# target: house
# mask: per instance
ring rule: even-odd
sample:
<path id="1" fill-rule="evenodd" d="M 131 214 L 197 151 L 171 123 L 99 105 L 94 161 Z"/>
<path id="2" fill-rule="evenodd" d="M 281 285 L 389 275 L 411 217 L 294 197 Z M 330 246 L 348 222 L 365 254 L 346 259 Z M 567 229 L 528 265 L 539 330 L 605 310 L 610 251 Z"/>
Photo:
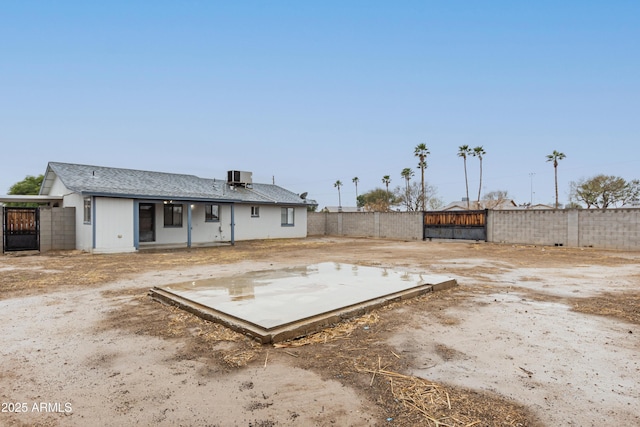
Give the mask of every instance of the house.
<path id="1" fill-rule="evenodd" d="M 202 178 L 192 175 L 178 174 L 65 163 L 50 162 L 47 167 L 39 196 L 61 197 L 60 207 L 75 207 L 75 231 L 76 249 L 97 253 L 130 252 L 152 247 L 188 247 L 226 242 L 232 244 L 237 240 L 284 238 L 305 238 L 307 231 L 307 207 L 316 203 L 277 185 L 253 183 L 251 172 L 229 171 L 226 180 Z"/>

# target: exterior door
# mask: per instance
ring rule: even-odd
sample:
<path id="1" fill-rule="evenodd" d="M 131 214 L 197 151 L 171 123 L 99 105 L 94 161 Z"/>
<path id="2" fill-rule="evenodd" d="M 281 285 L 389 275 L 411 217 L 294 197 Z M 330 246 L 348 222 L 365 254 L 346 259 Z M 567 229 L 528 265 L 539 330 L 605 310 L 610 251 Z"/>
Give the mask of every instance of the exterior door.
<path id="1" fill-rule="evenodd" d="M 3 218 L 3 251 L 16 251 L 39 250 L 39 212 L 38 208 L 25 208 L 5 207 Z"/>
<path id="2" fill-rule="evenodd" d="M 155 242 L 155 205 L 147 203 L 141 203 L 139 206 L 139 242 Z"/>

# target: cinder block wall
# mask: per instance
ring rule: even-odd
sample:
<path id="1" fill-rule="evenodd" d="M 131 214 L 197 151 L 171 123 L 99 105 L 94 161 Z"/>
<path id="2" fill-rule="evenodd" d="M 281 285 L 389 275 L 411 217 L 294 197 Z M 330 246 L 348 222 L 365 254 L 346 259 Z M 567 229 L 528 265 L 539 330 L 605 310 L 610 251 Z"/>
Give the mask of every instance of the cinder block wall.
<path id="1" fill-rule="evenodd" d="M 422 212 L 355 212 L 343 213 L 309 212 L 308 217 L 308 235 L 334 235 L 358 237 L 390 238 L 397 239 L 420 240 L 423 234 L 422 227 Z"/>
<path id="2" fill-rule="evenodd" d="M 609 209 L 605 210 L 583 209 L 581 210 L 489 210 L 487 221 L 487 241 L 498 243 L 511 243 L 545 245 L 560 245 L 570 247 L 589 247 L 634 250 L 640 250 L 640 209 Z M 379 213 L 364 212 L 358 213 L 321 213 L 308 214 L 309 235 L 331 235 L 418 240 L 422 239 L 423 233 L 422 212 L 401 212 Z"/>
<path id="3" fill-rule="evenodd" d="M 580 231 L 579 238 L 579 246 L 618 249 L 640 249 L 640 209 L 625 209 L 589 210 L 579 210 L 578 227 Z"/>
<path id="4" fill-rule="evenodd" d="M 40 251 L 45 252 L 51 250 L 71 250 L 75 249 L 75 208 L 71 207 L 56 207 L 52 208 L 44 207 L 40 209 Z"/>
<path id="5" fill-rule="evenodd" d="M 54 208 L 54 212 L 60 212 L 63 218 L 64 226 L 63 230 L 64 236 L 59 242 L 59 248 L 54 242 L 54 246 L 58 249 L 71 250 L 76 249 L 76 238 L 75 234 L 76 230 L 76 216 L 74 207 L 68 207 L 64 208 Z"/>
<path id="6" fill-rule="evenodd" d="M 381 237 L 379 234 L 379 225 L 376 224 L 377 220 L 375 216 L 379 213 L 369 212 L 352 212 L 350 213 L 344 213 L 338 214 L 341 218 L 341 234 L 344 235 L 366 237 Z"/>
<path id="7" fill-rule="evenodd" d="M 40 243 L 40 252 L 46 252 L 52 249 L 52 236 L 53 232 L 52 228 L 53 224 L 52 219 L 52 208 L 40 208 L 39 211 Z"/>
<path id="8" fill-rule="evenodd" d="M 542 245 L 569 245 L 569 241 L 567 221 L 567 211 L 561 210 L 540 210 L 520 211 L 504 210 L 506 211 L 491 210 L 488 212 L 489 232 L 487 238 L 488 242 L 533 244 Z"/>
<path id="9" fill-rule="evenodd" d="M 326 235 L 326 216 L 324 213 L 312 212 L 307 212 L 307 235 L 313 236 L 322 235 Z"/>
<path id="10" fill-rule="evenodd" d="M 422 240 L 424 234 L 423 227 L 423 217 L 422 212 L 389 212 L 387 213 L 379 213 L 380 217 L 379 232 L 379 237 L 386 238 L 390 238 L 408 240 Z"/>

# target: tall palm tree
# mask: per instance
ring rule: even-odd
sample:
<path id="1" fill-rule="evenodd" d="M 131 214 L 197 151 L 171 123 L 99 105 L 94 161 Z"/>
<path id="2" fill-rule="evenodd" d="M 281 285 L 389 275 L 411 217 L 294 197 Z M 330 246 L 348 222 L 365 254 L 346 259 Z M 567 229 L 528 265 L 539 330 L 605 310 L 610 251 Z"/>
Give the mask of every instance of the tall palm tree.
<path id="1" fill-rule="evenodd" d="M 355 184 L 356 196 L 356 206 L 358 206 L 358 187 L 359 179 L 357 176 L 352 178 L 352 182 Z M 359 210 L 359 206 L 357 209 Z"/>
<path id="2" fill-rule="evenodd" d="M 406 180 L 405 197 L 405 202 L 407 210 L 408 212 L 410 209 L 411 204 L 410 195 L 410 180 L 414 175 L 414 171 L 410 168 L 404 168 L 401 173 L 401 176 Z"/>
<path id="3" fill-rule="evenodd" d="M 469 193 L 468 183 L 467 166 L 467 159 L 472 153 L 472 149 L 467 145 L 459 146 L 458 156 L 463 158 L 464 162 L 464 167 L 465 181 L 466 191 L 467 209 L 470 210 Z"/>
<path id="4" fill-rule="evenodd" d="M 555 150 L 552 153 L 546 156 L 548 162 L 553 162 L 555 179 L 555 206 L 556 210 L 559 206 L 558 189 L 558 184 L 557 171 L 558 161 L 563 159 L 567 156 L 563 153 Z"/>
<path id="5" fill-rule="evenodd" d="M 425 205 L 426 207 L 425 198 L 425 189 L 424 172 L 427 167 L 426 157 L 430 154 L 429 150 L 425 144 L 421 143 L 416 146 L 414 150 L 414 156 L 419 158 L 419 162 L 418 167 L 421 171 L 421 194 L 422 198 L 421 203 L 422 210 L 425 211 Z"/>
<path id="6" fill-rule="evenodd" d="M 386 185 L 387 199 L 389 199 L 389 184 L 391 181 L 390 175 L 386 175 L 382 177 L 382 182 Z"/>
<path id="7" fill-rule="evenodd" d="M 482 184 L 482 163 L 483 157 L 486 153 L 481 145 L 473 148 L 473 153 L 471 154 L 475 157 L 478 157 L 480 162 L 480 177 L 479 188 L 478 192 L 477 205 L 478 209 L 480 209 L 480 200 Z"/>
<path id="8" fill-rule="evenodd" d="M 334 187 L 336 187 L 338 191 L 339 197 L 339 209 L 340 211 L 342 207 L 341 202 L 341 196 L 340 189 L 343 184 L 342 183 L 340 180 L 338 180 L 334 183 Z"/>

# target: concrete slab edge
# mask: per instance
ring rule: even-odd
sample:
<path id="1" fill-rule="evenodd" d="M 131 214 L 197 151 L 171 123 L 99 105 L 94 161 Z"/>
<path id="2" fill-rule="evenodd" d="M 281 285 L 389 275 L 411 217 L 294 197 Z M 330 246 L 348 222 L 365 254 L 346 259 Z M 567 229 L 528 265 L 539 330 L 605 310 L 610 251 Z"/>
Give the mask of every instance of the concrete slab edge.
<path id="1" fill-rule="evenodd" d="M 199 317 L 222 325 L 252 338 L 263 344 L 275 343 L 303 337 L 319 331 L 325 328 L 355 317 L 361 316 L 393 302 L 405 300 L 433 292 L 449 289 L 458 285 L 454 278 L 437 284 L 427 284 L 404 291 L 370 300 L 296 321 L 276 328 L 266 329 L 244 320 L 226 314 L 182 297 L 157 287 L 152 288 L 149 293 L 153 299 L 162 303 L 178 307 Z"/>

